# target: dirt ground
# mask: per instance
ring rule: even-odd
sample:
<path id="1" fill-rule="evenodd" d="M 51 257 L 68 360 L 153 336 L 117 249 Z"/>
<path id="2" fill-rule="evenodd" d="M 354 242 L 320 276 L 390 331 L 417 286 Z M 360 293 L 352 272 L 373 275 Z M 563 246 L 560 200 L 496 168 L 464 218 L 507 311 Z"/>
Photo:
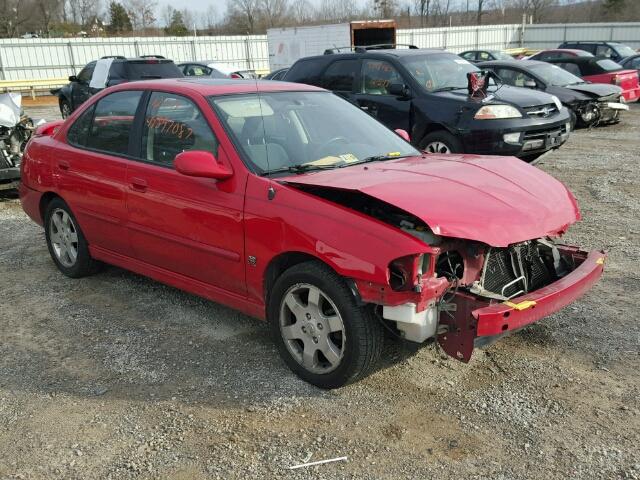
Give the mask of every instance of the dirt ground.
<path id="1" fill-rule="evenodd" d="M 620 125 L 574 132 L 567 145 L 546 157 L 539 167 L 565 182 L 579 199 L 584 219 L 571 229 L 565 240 L 590 248 L 605 247 L 609 252 L 605 275 L 598 285 L 576 304 L 477 353 L 468 365 L 445 358 L 433 343 L 414 353 L 399 343 L 388 344 L 379 370 L 361 382 L 336 391 L 324 392 L 299 380 L 283 364 L 269 340 L 265 325 L 224 307 L 113 267 L 87 279 L 73 280 L 60 275 L 49 258 L 42 230 L 25 217 L 16 198 L 0 198 L 0 478 L 41 479 L 116 479 L 295 478 L 580 479 L 640 479 L 640 327 L 638 321 L 640 301 L 640 107 L 635 105 Z M 346 461 L 295 470 L 287 468 L 300 462 L 348 456 Z M 35 117 L 57 118 L 54 107 L 28 110 Z"/>

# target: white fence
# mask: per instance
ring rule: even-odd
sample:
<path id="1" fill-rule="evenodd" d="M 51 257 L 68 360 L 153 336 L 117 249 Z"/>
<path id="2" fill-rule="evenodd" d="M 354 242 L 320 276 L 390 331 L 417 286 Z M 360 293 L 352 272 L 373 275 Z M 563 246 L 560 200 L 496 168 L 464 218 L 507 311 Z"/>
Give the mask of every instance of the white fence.
<path id="1" fill-rule="evenodd" d="M 246 36 L 160 37 L 93 38 L 87 39 L 0 39 L 0 80 L 46 79 L 64 77 L 78 72 L 85 64 L 94 59 L 109 55 L 121 55 L 129 57 L 156 54 L 170 58 L 177 62 L 199 60 L 213 60 L 234 65 L 240 68 L 263 70 L 269 69 L 269 53 L 266 35 Z M 523 37 L 522 26 L 517 24 L 423 29 L 399 29 L 397 35 L 397 43 L 410 43 L 422 48 L 445 48 L 454 52 L 475 48 L 500 49 L 524 45 L 533 48 L 552 48 L 567 40 L 596 40 L 619 41 L 636 48 L 640 47 L 640 23 L 609 23 L 605 24 L 566 24 L 526 25 Z"/>

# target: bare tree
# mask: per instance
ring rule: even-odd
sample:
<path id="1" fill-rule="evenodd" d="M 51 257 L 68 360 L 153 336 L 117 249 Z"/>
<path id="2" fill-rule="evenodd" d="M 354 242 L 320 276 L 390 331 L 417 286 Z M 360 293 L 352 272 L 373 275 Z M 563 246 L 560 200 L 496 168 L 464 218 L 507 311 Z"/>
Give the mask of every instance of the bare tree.
<path id="1" fill-rule="evenodd" d="M 127 0 L 126 3 L 128 12 L 134 27 L 134 29 L 140 30 L 144 30 L 152 26 L 156 22 L 155 14 L 157 6 L 157 0 Z"/>
<path id="2" fill-rule="evenodd" d="M 482 17 L 484 14 L 485 0 L 477 0 L 477 10 L 476 21 L 477 25 L 481 25 L 482 23 Z"/>
<path id="3" fill-rule="evenodd" d="M 259 9 L 259 0 L 229 0 L 228 5 L 228 16 L 234 16 L 241 19 L 246 28 L 246 33 L 253 34 L 255 33 L 256 26 Z"/>
<path id="4" fill-rule="evenodd" d="M 60 0 L 36 0 L 37 12 L 41 18 L 39 23 L 44 33 L 48 35 L 53 20 L 58 18 L 61 11 L 61 7 L 62 5 Z"/>
<path id="5" fill-rule="evenodd" d="M 297 24 L 303 24 L 312 21 L 314 17 L 314 11 L 313 7 L 308 0 L 293 0 L 290 11 L 294 22 Z"/>
<path id="6" fill-rule="evenodd" d="M 416 0 L 415 4 L 415 8 L 416 12 L 420 19 L 420 26 L 425 27 L 428 23 L 430 11 L 431 4 L 431 0 Z"/>
<path id="7" fill-rule="evenodd" d="M 267 23 L 267 27 L 274 27 L 280 25 L 287 14 L 289 9 L 289 5 L 287 0 L 261 0 L 260 6 L 264 14 Z"/>

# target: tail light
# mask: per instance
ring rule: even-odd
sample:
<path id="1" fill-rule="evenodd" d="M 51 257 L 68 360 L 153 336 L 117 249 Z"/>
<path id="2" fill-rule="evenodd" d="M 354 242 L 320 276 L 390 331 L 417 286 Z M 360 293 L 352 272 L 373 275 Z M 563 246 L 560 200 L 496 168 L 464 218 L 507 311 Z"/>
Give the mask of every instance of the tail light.
<path id="1" fill-rule="evenodd" d="M 230 78 L 239 79 L 243 78 L 240 74 L 236 73 L 232 73 L 230 76 Z"/>
<path id="2" fill-rule="evenodd" d="M 612 79 L 612 83 L 618 86 L 620 86 L 621 82 L 621 76 L 617 75 L 614 75 Z"/>

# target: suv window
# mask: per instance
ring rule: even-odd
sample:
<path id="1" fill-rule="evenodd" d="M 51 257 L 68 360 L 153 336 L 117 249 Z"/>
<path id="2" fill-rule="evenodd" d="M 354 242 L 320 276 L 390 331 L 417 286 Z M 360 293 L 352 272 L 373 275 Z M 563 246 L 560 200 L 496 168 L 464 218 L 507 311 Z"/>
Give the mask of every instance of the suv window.
<path id="1" fill-rule="evenodd" d="M 344 91 L 351 92 L 352 90 L 359 63 L 358 60 L 353 59 L 349 60 L 340 60 L 335 62 L 330 65 L 323 75 L 323 87 L 335 91 Z"/>
<path id="2" fill-rule="evenodd" d="M 91 79 L 95 66 L 95 62 L 92 62 L 83 68 L 76 78 L 77 78 L 79 82 L 84 83 L 89 83 Z"/>
<path id="3" fill-rule="evenodd" d="M 142 139 L 142 158 L 156 164 L 169 167 L 173 166 L 174 159 L 181 152 L 192 150 L 201 150 L 208 151 L 217 156 L 218 142 L 198 107 L 190 100 L 182 96 L 170 93 L 154 92 L 150 98 L 145 115 Z"/>
<path id="4" fill-rule="evenodd" d="M 70 128 L 67 134 L 67 140 L 71 145 L 86 146 L 87 136 L 90 130 L 95 108 L 95 105 L 87 109 L 74 123 Z"/>
<path id="5" fill-rule="evenodd" d="M 610 58 L 610 57 L 615 56 L 615 53 L 613 49 L 606 45 L 598 45 L 596 48 L 595 55 L 598 56 L 602 56 Z"/>
<path id="6" fill-rule="evenodd" d="M 110 94 L 99 100 L 95 107 L 95 115 L 87 138 L 86 147 L 114 154 L 123 155 L 128 153 L 129 140 L 137 108 L 142 95 L 142 91 L 123 91 Z"/>
<path id="7" fill-rule="evenodd" d="M 404 83 L 403 79 L 393 65 L 388 62 L 379 60 L 365 60 L 363 63 L 363 84 L 362 93 L 377 95 L 385 95 L 389 94 L 389 89 L 390 85 L 398 83 Z"/>
<path id="8" fill-rule="evenodd" d="M 326 60 L 323 58 L 313 58 L 309 59 L 296 61 L 286 74 L 284 80 L 292 82 L 306 83 L 310 83 L 317 79 L 320 72 L 327 64 Z"/>

